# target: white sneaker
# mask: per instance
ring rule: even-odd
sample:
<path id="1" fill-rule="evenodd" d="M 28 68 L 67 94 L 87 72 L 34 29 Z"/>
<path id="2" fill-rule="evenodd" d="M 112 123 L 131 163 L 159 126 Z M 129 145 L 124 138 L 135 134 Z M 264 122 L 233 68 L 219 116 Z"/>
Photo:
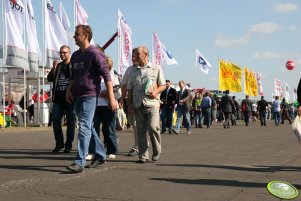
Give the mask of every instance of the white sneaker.
<path id="1" fill-rule="evenodd" d="M 94 157 L 94 155 L 92 154 L 88 154 L 86 157 L 87 162 L 88 161 L 91 161 Z"/>
<path id="2" fill-rule="evenodd" d="M 107 154 L 107 159 L 115 159 L 116 157 L 117 156 L 113 154 L 109 154 L 108 156 Z"/>

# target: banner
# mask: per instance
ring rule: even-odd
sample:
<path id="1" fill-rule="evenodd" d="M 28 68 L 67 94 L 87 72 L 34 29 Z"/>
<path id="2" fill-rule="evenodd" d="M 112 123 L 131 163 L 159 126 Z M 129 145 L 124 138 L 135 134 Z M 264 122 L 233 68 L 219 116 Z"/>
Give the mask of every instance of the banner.
<path id="1" fill-rule="evenodd" d="M 179 65 L 173 56 L 162 43 L 159 39 L 157 33 L 153 33 L 153 43 L 152 47 L 153 53 L 152 51 L 153 59 L 153 63 L 159 66 L 163 69 L 164 64 L 163 61 L 168 65 L 172 65 L 174 64 Z"/>
<path id="2" fill-rule="evenodd" d="M 262 83 L 262 74 L 257 72 L 256 71 L 256 75 L 258 90 L 258 94 L 261 96 L 265 95 L 264 94 Z"/>
<path id="3" fill-rule="evenodd" d="M 223 61 L 219 61 L 219 90 L 226 91 L 224 90 L 228 90 L 232 92 L 240 92 L 242 91 L 242 87 L 241 82 L 242 72 L 241 68 L 232 63 L 230 63 Z"/>
<path id="4" fill-rule="evenodd" d="M 29 66 L 27 53 L 25 47 L 24 39 L 25 23 L 24 18 L 25 20 L 25 9 L 24 4 L 20 1 L 5 0 L 5 13 L 6 21 L 4 22 L 5 26 L 5 43 L 7 52 L 5 64 L 9 67 L 16 67 L 21 68 L 27 71 L 29 70 Z"/>
<path id="5" fill-rule="evenodd" d="M 117 25 L 119 38 L 119 74 L 123 75 L 125 71 L 127 68 L 128 67 L 132 65 L 132 40 L 131 38 L 132 34 L 132 30 L 128 24 L 127 23 L 120 10 L 118 8 L 118 21 Z"/>
<path id="6" fill-rule="evenodd" d="M 88 15 L 80 3 L 79 0 L 75 0 L 75 9 L 76 21 L 76 25 L 88 25 L 87 18 L 88 20 Z M 90 44 L 95 45 L 95 43 L 93 39 L 93 36 L 90 42 Z"/>
<path id="7" fill-rule="evenodd" d="M 245 78 L 244 87 L 244 93 L 247 95 L 256 97 L 258 96 L 258 92 L 257 81 L 255 73 L 249 70 L 245 66 L 244 71 Z"/>
<path id="8" fill-rule="evenodd" d="M 46 0 L 45 17 L 45 30 L 46 58 L 46 66 L 51 68 L 53 64 L 53 61 L 60 60 L 59 54 L 59 50 L 62 45 L 68 45 L 67 33 L 64 28 L 56 13 L 54 8 L 50 1 L 51 0 Z"/>
<path id="9" fill-rule="evenodd" d="M 293 98 L 294 102 L 297 101 L 297 89 L 295 87 L 293 93 Z"/>
<path id="10" fill-rule="evenodd" d="M 61 1 L 59 1 L 59 18 L 65 30 L 67 30 L 70 26 L 70 22 L 67 14 L 63 6 Z"/>
<path id="11" fill-rule="evenodd" d="M 289 87 L 289 86 L 286 82 L 285 84 L 285 88 L 283 97 L 285 97 L 286 102 L 289 102 L 290 100 Z"/>
<path id="12" fill-rule="evenodd" d="M 76 25 L 81 25 L 79 24 L 85 25 L 89 24 L 87 23 L 88 15 L 84 9 L 81 5 L 79 1 L 80 0 L 75 0 L 75 6 L 76 12 L 75 10 L 76 14 L 76 21 L 77 19 Z"/>
<path id="13" fill-rule="evenodd" d="M 27 0 L 27 22 L 26 27 L 28 38 L 28 45 L 27 43 L 28 49 L 28 54 L 29 68 L 31 72 L 38 72 L 39 67 L 39 63 L 41 55 L 39 47 L 37 33 L 36 28 L 36 24 L 34 16 L 34 13 L 32 5 L 31 0 Z"/>
<path id="14" fill-rule="evenodd" d="M 282 95 L 282 90 L 283 92 L 282 88 L 282 84 L 281 81 L 276 78 L 274 78 L 274 94 L 272 95 L 277 96 L 279 96 L 281 99 Z"/>
<path id="15" fill-rule="evenodd" d="M 204 74 L 208 75 L 209 68 L 211 68 L 211 65 L 207 60 L 201 53 L 197 48 L 196 50 L 196 67 L 201 69 L 201 70 Z"/>

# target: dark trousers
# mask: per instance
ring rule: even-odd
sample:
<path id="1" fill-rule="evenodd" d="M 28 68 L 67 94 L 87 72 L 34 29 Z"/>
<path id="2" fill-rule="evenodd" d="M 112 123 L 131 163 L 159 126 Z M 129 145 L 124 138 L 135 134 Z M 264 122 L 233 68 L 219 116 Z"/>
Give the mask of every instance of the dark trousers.
<path id="1" fill-rule="evenodd" d="M 63 147 L 71 149 L 74 138 L 75 128 L 75 122 L 76 122 L 74 106 L 73 104 L 69 104 L 65 101 L 61 100 L 63 101 L 54 101 L 53 104 L 52 114 L 53 126 L 53 130 L 57 147 Z M 62 120 L 65 113 L 66 115 L 67 128 L 66 135 L 66 141 L 64 144 L 64 137 L 62 129 Z"/>
<path id="2" fill-rule="evenodd" d="M 260 118 L 261 126 L 265 125 L 266 127 L 266 112 L 264 109 L 263 111 L 259 111 Z"/>
<path id="3" fill-rule="evenodd" d="M 171 130 L 172 128 L 173 109 L 174 108 L 170 109 L 169 107 L 171 107 L 166 104 L 163 104 L 161 108 L 160 119 L 161 117 L 162 125 L 162 131 L 166 131 L 166 129 Z"/>

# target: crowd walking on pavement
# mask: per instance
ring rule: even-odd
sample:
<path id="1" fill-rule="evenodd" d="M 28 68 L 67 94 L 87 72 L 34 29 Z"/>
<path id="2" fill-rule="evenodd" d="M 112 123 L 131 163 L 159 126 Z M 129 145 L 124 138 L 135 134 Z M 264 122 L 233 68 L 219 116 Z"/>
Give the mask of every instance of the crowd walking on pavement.
<path id="1" fill-rule="evenodd" d="M 162 135 L 166 133 L 179 135 L 184 128 L 187 135 L 191 134 L 193 126 L 201 132 L 206 132 L 204 128 L 210 129 L 214 125 L 220 125 L 227 129 L 237 125 L 237 120 L 243 120 L 246 127 L 251 123 L 256 123 L 258 117 L 261 126 L 267 126 L 267 121 L 273 119 L 277 127 L 286 120 L 291 124 L 295 114 L 294 107 L 288 104 L 284 98 L 280 101 L 277 95 L 271 104 L 265 100 L 263 95 L 258 102 L 252 101 L 248 95 L 241 101 L 237 101 L 235 96 L 231 96 L 229 90 L 217 94 L 205 89 L 192 89 L 181 79 L 176 86 L 174 81 L 165 80 L 161 67 L 149 62 L 149 49 L 142 45 L 132 49 L 132 65 L 126 69 L 122 79 L 114 72 L 112 59 L 101 48 L 91 44 L 93 33 L 91 27 L 87 25 L 77 25 L 73 39 L 79 49 L 72 54 L 69 47 L 65 45 L 60 48 L 60 54 L 61 62 L 54 62 L 53 67 L 47 77 L 48 81 L 53 83 L 51 96 L 53 105 L 52 117 L 55 146 L 52 152 L 59 153 L 63 148 L 65 153 L 71 153 L 76 124 L 79 125 L 77 136 L 77 153 L 75 159 L 66 169 L 78 174 L 86 168 L 95 168 L 104 164 L 109 160 L 118 158 L 118 137 L 115 124 L 118 120 L 117 109 L 126 113 L 127 125 L 133 129 L 133 145 L 129 150 L 127 156 L 138 156 L 137 163 L 147 163 L 150 159 L 155 162 L 159 160 L 162 153 Z M 65 142 L 62 127 L 62 119 L 65 114 L 67 130 Z M 87 160 L 92 160 L 87 166 Z"/>

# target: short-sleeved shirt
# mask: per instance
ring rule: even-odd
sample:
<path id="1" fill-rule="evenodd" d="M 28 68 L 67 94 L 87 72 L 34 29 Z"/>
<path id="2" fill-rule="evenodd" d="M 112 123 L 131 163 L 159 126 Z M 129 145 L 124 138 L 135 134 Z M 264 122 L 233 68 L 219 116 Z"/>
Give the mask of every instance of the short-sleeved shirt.
<path id="1" fill-rule="evenodd" d="M 130 74 L 129 79 L 127 86 L 128 91 L 129 90 L 133 90 L 133 107 L 136 109 L 140 108 L 142 105 L 146 107 L 158 107 L 160 103 L 159 100 L 159 96 L 155 99 L 149 98 L 147 94 L 148 89 L 154 87 L 152 88 L 156 88 L 159 86 L 165 85 L 165 80 L 162 72 L 159 66 L 154 65 L 150 63 L 149 62 L 146 66 L 142 67 L 139 66 L 133 69 Z"/>
<path id="2" fill-rule="evenodd" d="M 127 84 L 129 80 L 129 78 L 133 69 L 137 68 L 137 66 L 131 66 L 127 68 L 123 76 L 123 78 L 121 84 L 123 85 L 127 85 Z"/>

